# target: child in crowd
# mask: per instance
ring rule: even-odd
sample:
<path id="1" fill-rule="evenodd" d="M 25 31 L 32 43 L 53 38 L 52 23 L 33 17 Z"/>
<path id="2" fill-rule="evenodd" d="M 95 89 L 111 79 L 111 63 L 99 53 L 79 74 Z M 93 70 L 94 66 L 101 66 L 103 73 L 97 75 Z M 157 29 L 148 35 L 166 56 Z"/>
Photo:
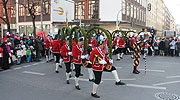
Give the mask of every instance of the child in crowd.
<path id="1" fill-rule="evenodd" d="M 31 60 L 31 53 L 32 55 L 30 46 L 27 46 L 26 54 L 27 56 L 27 62 L 29 63 Z"/>

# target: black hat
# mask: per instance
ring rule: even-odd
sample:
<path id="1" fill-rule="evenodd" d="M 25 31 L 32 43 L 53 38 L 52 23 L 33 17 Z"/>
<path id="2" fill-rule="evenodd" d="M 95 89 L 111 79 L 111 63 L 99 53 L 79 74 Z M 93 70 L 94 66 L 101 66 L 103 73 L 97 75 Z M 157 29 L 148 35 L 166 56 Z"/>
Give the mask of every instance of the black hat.
<path id="1" fill-rule="evenodd" d="M 78 40 L 78 42 L 84 41 L 84 37 L 80 37 Z"/>

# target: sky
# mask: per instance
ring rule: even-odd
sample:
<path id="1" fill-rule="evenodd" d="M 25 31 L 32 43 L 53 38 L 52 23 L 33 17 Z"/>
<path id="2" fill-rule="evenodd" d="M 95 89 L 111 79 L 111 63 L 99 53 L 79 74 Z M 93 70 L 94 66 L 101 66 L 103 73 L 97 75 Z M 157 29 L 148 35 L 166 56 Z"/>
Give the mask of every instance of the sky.
<path id="1" fill-rule="evenodd" d="M 170 12 L 173 16 L 175 19 L 176 24 L 179 24 L 180 26 L 180 0 L 164 0 L 165 5 L 167 6 Z"/>

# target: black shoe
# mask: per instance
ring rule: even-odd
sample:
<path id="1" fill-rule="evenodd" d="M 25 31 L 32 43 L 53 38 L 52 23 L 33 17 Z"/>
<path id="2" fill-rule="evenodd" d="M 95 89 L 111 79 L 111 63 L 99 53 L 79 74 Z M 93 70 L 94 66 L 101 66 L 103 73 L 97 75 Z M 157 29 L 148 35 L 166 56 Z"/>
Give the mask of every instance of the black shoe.
<path id="1" fill-rule="evenodd" d="M 126 84 L 120 81 L 118 82 L 116 82 L 115 85 L 124 85 Z"/>
<path id="2" fill-rule="evenodd" d="M 100 98 L 100 96 L 99 96 L 95 93 L 96 94 L 91 93 L 91 96 L 95 98 Z"/>
<path id="3" fill-rule="evenodd" d="M 120 57 L 120 59 L 123 59 L 123 57 Z"/>
<path id="4" fill-rule="evenodd" d="M 59 71 L 57 70 L 54 72 L 59 73 Z"/>
<path id="5" fill-rule="evenodd" d="M 59 65 L 60 68 L 62 68 L 62 65 Z"/>
<path id="6" fill-rule="evenodd" d="M 49 63 L 49 61 L 46 61 L 46 63 Z"/>
<path id="7" fill-rule="evenodd" d="M 70 73 L 69 78 L 71 78 L 72 77 Z"/>
<path id="8" fill-rule="evenodd" d="M 75 71 L 75 69 L 72 70 Z"/>
<path id="9" fill-rule="evenodd" d="M 132 72 L 135 74 L 139 74 L 141 72 L 135 71 Z"/>
<path id="10" fill-rule="evenodd" d="M 80 72 L 80 76 L 83 76 L 82 72 L 81 74 Z"/>
<path id="11" fill-rule="evenodd" d="M 120 59 L 115 59 L 118 61 L 120 61 Z"/>
<path id="12" fill-rule="evenodd" d="M 139 73 L 141 72 L 137 70 L 138 74 Z"/>
<path id="13" fill-rule="evenodd" d="M 70 84 L 69 80 L 67 80 L 67 84 Z"/>
<path id="14" fill-rule="evenodd" d="M 94 79 L 89 79 L 90 82 L 94 82 Z"/>
<path id="15" fill-rule="evenodd" d="M 78 90 L 80 90 L 80 89 L 79 85 L 74 87 Z"/>

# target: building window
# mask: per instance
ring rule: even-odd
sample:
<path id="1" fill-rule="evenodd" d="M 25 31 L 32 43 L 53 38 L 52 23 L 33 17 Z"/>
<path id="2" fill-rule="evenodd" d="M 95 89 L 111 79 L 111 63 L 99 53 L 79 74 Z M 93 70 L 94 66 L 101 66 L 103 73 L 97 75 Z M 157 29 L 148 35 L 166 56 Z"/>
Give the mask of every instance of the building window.
<path id="1" fill-rule="evenodd" d="M 50 14 L 50 6 L 48 1 L 45 1 L 43 4 L 43 5 L 44 10 L 43 8 L 44 12 L 43 10 L 44 14 Z"/>
<path id="2" fill-rule="evenodd" d="M 144 22 L 146 22 L 146 13 L 144 13 Z"/>
<path id="3" fill-rule="evenodd" d="M 89 1 L 88 12 L 88 18 L 91 19 L 98 19 L 99 17 L 99 0 L 95 0 L 93 1 Z"/>
<path id="4" fill-rule="evenodd" d="M 144 22 L 144 11 L 142 11 L 142 20 L 140 21 Z"/>
<path id="5" fill-rule="evenodd" d="M 139 8 L 140 16 L 139 14 L 139 18 L 140 22 L 141 20 L 142 15 L 141 17 L 142 12 L 141 14 L 142 10 L 140 9 Z"/>
<path id="6" fill-rule="evenodd" d="M 26 16 L 30 16 L 30 14 L 27 8 L 26 10 Z"/>
<path id="7" fill-rule="evenodd" d="M 127 16 L 130 16 L 130 3 L 127 3 Z"/>
<path id="8" fill-rule="evenodd" d="M 16 11 L 15 6 L 11 6 L 10 10 L 11 8 L 10 12 L 11 10 L 11 17 L 16 17 Z"/>
<path id="9" fill-rule="evenodd" d="M 23 5 L 19 5 L 19 16 L 24 16 L 24 9 Z"/>
<path id="10" fill-rule="evenodd" d="M 81 2 L 76 2 L 75 5 L 75 17 L 76 21 L 78 19 L 80 19 L 80 12 L 81 14 L 81 19 L 85 19 L 85 2 L 83 1 L 79 1 Z"/>
<path id="11" fill-rule="evenodd" d="M 139 20 L 139 9 L 137 7 L 137 20 Z"/>
<path id="12" fill-rule="evenodd" d="M 126 6 L 126 2 L 127 1 L 123 0 L 122 5 L 122 10 L 123 14 L 126 14 L 126 8 L 125 10 Z"/>
<path id="13" fill-rule="evenodd" d="M 34 7 L 35 9 L 35 15 L 41 15 L 41 6 L 38 5 Z"/>
<path id="14" fill-rule="evenodd" d="M 136 20 L 137 16 L 136 18 L 137 14 L 137 11 L 135 5 L 134 7 L 134 17 Z"/>
<path id="15" fill-rule="evenodd" d="M 132 4 L 131 6 L 131 16 L 133 19 L 133 12 L 134 14 L 133 8 L 134 8 Z"/>

